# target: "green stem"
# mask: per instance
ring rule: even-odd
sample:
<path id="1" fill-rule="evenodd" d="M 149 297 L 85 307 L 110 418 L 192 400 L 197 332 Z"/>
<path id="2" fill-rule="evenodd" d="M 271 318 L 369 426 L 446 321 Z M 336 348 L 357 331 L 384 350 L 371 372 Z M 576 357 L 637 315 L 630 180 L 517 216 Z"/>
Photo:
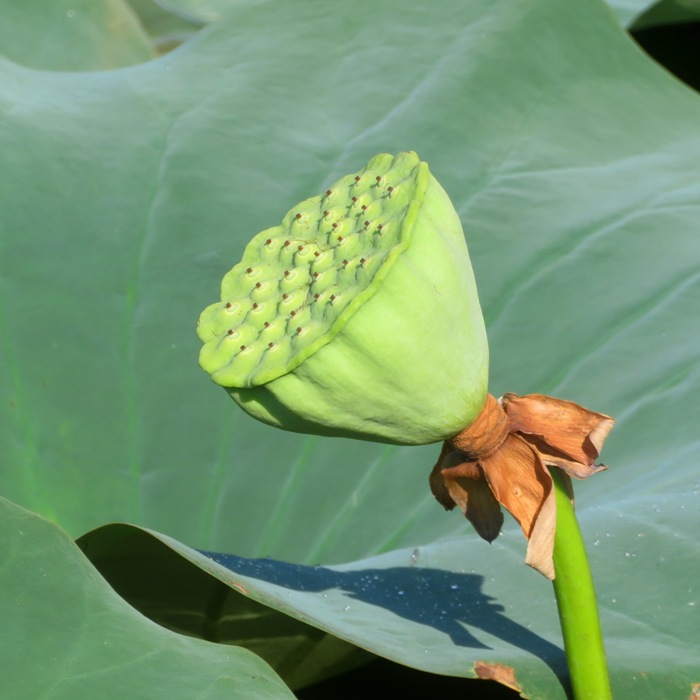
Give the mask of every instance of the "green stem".
<path id="1" fill-rule="evenodd" d="M 552 470 L 556 496 L 557 518 L 554 551 L 554 564 L 556 577 L 553 582 L 573 691 L 574 700 L 608 700 L 612 699 L 604 646 L 593 582 L 583 541 L 574 510 L 566 490 L 556 473 Z"/>

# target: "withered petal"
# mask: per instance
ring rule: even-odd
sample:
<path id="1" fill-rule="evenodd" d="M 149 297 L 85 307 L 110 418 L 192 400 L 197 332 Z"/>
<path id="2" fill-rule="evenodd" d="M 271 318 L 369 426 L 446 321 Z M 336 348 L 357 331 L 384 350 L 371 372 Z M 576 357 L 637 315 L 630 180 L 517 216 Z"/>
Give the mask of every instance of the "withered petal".
<path id="1" fill-rule="evenodd" d="M 510 434 L 500 450 L 481 461 L 481 467 L 495 497 L 517 520 L 527 538 L 531 537 L 539 511 L 552 489 L 552 478 L 535 450 L 520 436 Z"/>
<path id="2" fill-rule="evenodd" d="M 450 495 L 445 484 L 445 479 L 442 474 L 443 463 L 446 457 L 454 449 L 445 441 L 443 443 L 440 455 L 429 476 L 429 484 L 431 492 L 439 503 L 447 510 L 451 510 L 457 505 Z"/>
<path id="3" fill-rule="evenodd" d="M 452 499 L 458 506 L 480 536 L 488 542 L 492 542 L 500 533 L 504 520 L 501 509 L 488 484 L 475 463 L 471 463 L 479 477 L 458 476 L 454 477 L 445 476 L 444 483 Z M 443 471 L 443 476 L 453 470 L 447 469 Z"/>
<path id="4" fill-rule="evenodd" d="M 552 581 L 555 577 L 555 572 L 553 560 L 553 553 L 556 529 L 556 499 L 553 487 L 546 497 L 536 518 L 528 543 L 525 563 L 532 567 Z"/>
<path id="5" fill-rule="evenodd" d="M 610 416 L 592 411 L 573 402 L 539 394 L 520 396 L 508 392 L 502 398 L 501 403 L 510 420 L 511 430 L 526 435 L 538 436 L 550 448 L 554 455 L 563 455 L 571 462 L 591 466 L 597 458 L 605 440 L 615 422 Z"/>
<path id="6" fill-rule="evenodd" d="M 578 462 L 568 458 L 566 455 L 555 450 L 548 445 L 541 436 L 530 434 L 525 434 L 519 433 L 519 435 L 535 448 L 540 454 L 541 459 L 545 465 L 557 467 L 562 470 L 568 475 L 582 480 L 594 474 L 607 469 L 606 465 L 600 464 L 590 464 Z"/>

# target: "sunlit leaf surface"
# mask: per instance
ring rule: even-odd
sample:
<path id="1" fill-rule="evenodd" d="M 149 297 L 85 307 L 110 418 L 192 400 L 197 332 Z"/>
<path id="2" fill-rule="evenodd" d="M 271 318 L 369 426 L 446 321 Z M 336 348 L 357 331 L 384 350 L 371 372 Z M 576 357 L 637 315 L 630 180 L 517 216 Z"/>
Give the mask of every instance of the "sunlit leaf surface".
<path id="1" fill-rule="evenodd" d="M 359 2 L 319 6 L 318 0 L 241 4 L 162 58 L 118 70 L 70 73 L 33 70 L 8 60 L 0 63 L 0 150 L 4 156 L 0 192 L 0 446 L 3 495 L 58 522 L 75 536 L 115 519 L 149 527 L 194 548 L 308 564 L 350 562 L 348 570 L 361 570 L 369 557 L 406 547 L 451 554 L 431 567 L 484 578 L 479 592 L 505 609 L 499 616 L 556 646 L 559 638 L 548 587 L 521 563 L 525 546 L 514 525 L 489 549 L 456 514 L 445 514 L 429 495 L 426 478 L 438 448 L 404 448 L 285 434 L 252 422 L 198 369 L 195 323 L 201 309 L 217 298 L 220 278 L 237 260 L 250 236 L 278 222 L 289 207 L 383 151 L 416 150 L 451 196 L 464 223 L 490 336 L 493 393 L 542 391 L 571 399 L 619 418 L 603 456 L 611 470 L 579 486 L 578 505 L 600 596 L 618 698 L 634 698 L 643 686 L 677 688 L 686 700 L 700 642 L 696 574 L 700 446 L 693 409 L 700 386 L 697 357 L 700 286 L 698 97 L 656 66 L 628 39 L 607 7 L 592 0 L 559 6 L 545 0 L 460 3 Z M 489 654 L 543 674 L 542 697 L 561 697 L 552 669 L 517 643 L 465 625 L 492 649 Z M 365 623 L 343 637 L 368 648 L 381 636 Z M 432 634 L 431 659 L 451 654 L 450 636 Z M 462 646 L 460 661 L 483 659 L 483 650 Z M 335 634 L 329 616 L 318 625 Z"/>

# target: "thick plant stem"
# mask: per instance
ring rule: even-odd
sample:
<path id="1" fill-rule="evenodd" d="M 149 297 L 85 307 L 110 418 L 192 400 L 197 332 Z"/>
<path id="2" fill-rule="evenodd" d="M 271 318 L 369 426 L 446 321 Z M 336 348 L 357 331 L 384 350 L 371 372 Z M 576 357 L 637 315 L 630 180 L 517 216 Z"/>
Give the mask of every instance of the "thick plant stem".
<path id="1" fill-rule="evenodd" d="M 555 542 L 553 555 L 556 578 L 553 582 L 573 691 L 574 700 L 610 700 L 612 696 L 609 680 L 604 646 L 593 582 L 583 541 L 574 510 L 565 488 L 556 474 L 556 470 L 552 470 L 556 496 L 557 513 Z"/>

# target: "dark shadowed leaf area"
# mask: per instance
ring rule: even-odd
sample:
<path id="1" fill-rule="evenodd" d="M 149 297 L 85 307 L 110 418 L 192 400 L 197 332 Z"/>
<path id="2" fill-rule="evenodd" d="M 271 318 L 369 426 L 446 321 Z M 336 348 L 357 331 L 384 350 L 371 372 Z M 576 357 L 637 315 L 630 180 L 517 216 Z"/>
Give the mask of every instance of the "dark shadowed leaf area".
<path id="1" fill-rule="evenodd" d="M 192 3 L 187 0 L 79 3 L 1 0 L 0 46 L 0 481 L 4 498 L 2 525 L 3 688 L 13 697 L 122 698 L 121 687 L 172 697 L 193 697 L 279 697 L 315 692 L 312 684 L 374 672 L 386 680 L 406 666 L 437 684 L 489 676 L 520 688 L 525 698 L 565 699 L 565 666 L 551 584 L 523 565 L 525 542 L 512 520 L 490 547 L 457 514 L 443 512 L 426 488 L 438 446 L 410 448 L 283 433 L 250 420 L 197 366 L 196 319 L 218 297 L 220 280 L 255 233 L 278 222 L 288 209 L 380 153 L 415 149 L 452 198 L 464 226 L 489 334 L 491 392 L 543 392 L 576 401 L 619 420 L 602 454 L 611 469 L 577 486 L 577 507 L 594 571 L 616 699 L 687 700 L 700 678 L 700 594 L 697 587 L 700 441 L 693 407 L 700 388 L 697 317 L 700 300 L 699 95 L 658 65 L 632 41 L 608 7 L 594 0 L 562 5 L 541 0 L 322 3 L 318 0 Z M 643 15 L 649 3 L 627 2 L 614 8 L 626 22 Z M 417 330 L 406 342 L 422 344 L 428 373 L 432 342 Z"/>

